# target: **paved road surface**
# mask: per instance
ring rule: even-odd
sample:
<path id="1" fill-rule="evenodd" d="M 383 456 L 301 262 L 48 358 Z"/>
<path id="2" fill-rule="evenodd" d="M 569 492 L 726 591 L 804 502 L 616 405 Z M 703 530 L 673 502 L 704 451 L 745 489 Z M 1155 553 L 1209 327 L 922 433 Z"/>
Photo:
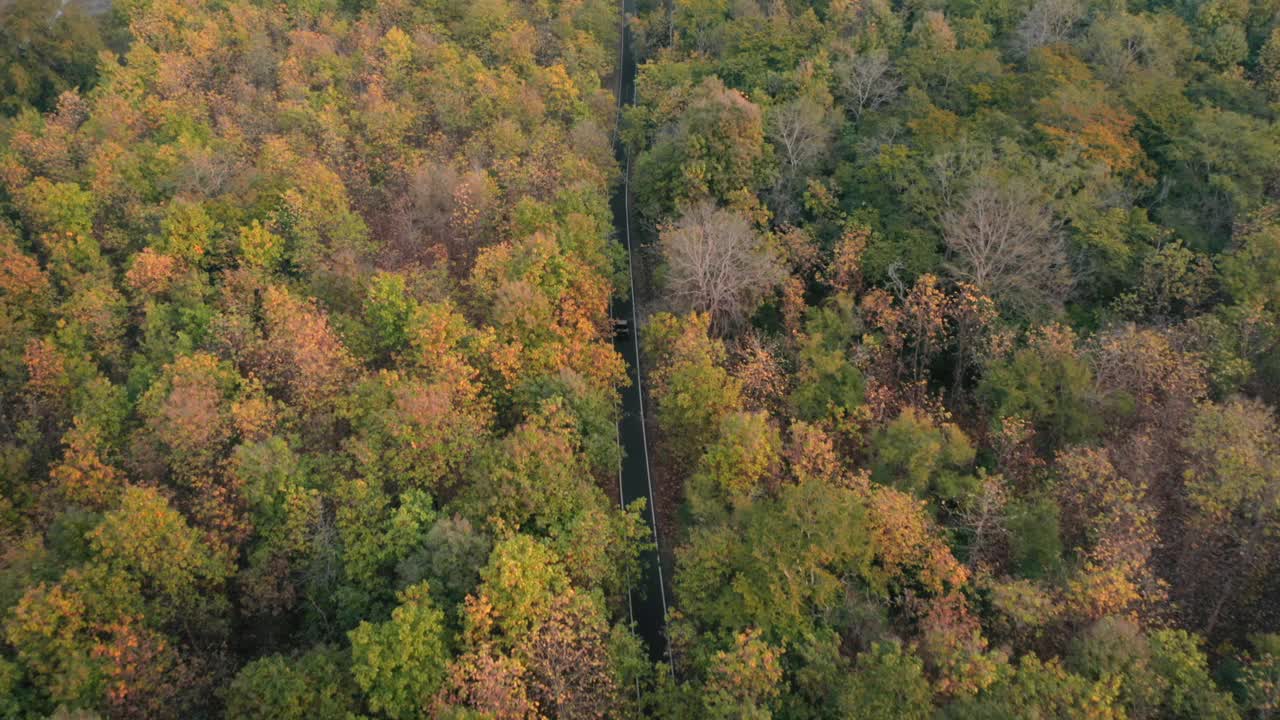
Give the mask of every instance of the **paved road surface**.
<path id="1" fill-rule="evenodd" d="M 614 346 L 626 361 L 630 385 L 623 392 L 623 415 L 619 425 L 619 441 L 624 453 L 619 475 L 620 492 L 624 505 L 642 497 L 647 499 L 645 518 L 652 533 L 654 547 L 642 554 L 642 575 L 640 583 L 631 589 L 629 599 L 631 616 L 654 661 L 667 659 L 667 643 L 665 633 L 666 602 L 661 566 L 656 549 L 657 541 L 652 484 L 643 419 L 643 396 L 638 369 L 640 358 L 635 331 L 637 327 L 633 289 L 628 299 L 614 301 L 612 309 L 613 317 L 627 322 L 631 332 L 618 335 Z M 615 151 L 625 173 L 625 180 L 612 199 L 615 228 L 619 239 L 627 248 L 629 261 L 634 250 L 633 246 L 629 184 L 630 160 L 620 142 L 616 142 Z M 622 16 L 622 38 L 618 79 L 619 109 L 634 102 L 635 63 L 625 18 L 634 8 L 634 0 L 620 0 Z"/>

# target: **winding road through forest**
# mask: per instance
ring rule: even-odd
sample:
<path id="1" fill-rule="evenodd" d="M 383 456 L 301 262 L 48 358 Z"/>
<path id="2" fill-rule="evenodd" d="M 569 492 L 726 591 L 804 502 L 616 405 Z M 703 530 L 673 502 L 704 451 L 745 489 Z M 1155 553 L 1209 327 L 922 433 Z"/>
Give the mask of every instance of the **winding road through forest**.
<path id="1" fill-rule="evenodd" d="M 644 398 L 641 380 L 634 284 L 634 244 L 631 225 L 630 184 L 630 158 L 619 133 L 615 133 L 615 152 L 624 172 L 623 179 L 611 201 L 617 237 L 627 250 L 630 287 L 629 296 L 613 301 L 612 313 L 614 320 L 626 322 L 627 331 L 615 334 L 615 348 L 625 360 L 630 384 L 623 392 L 622 413 L 618 430 L 623 457 L 619 470 L 619 486 L 621 501 L 624 506 L 640 498 L 647 499 L 645 518 L 652 534 L 653 546 L 641 554 L 642 572 L 640 582 L 629 590 L 629 612 L 654 661 L 668 660 L 665 624 L 667 608 L 663 572 L 657 549 L 658 540 L 652 476 L 647 451 L 647 440 L 644 421 Z M 621 35 L 617 84 L 619 125 L 623 108 L 634 102 L 636 69 L 627 18 L 634 8 L 634 0 L 620 0 L 620 31 Z"/>

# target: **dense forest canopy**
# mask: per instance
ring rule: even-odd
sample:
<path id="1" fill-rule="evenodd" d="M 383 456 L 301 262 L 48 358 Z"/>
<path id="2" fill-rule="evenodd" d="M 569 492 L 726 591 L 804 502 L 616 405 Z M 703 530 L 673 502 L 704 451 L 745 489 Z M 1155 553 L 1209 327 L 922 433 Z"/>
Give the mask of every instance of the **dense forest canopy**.
<path id="1" fill-rule="evenodd" d="M 744 718 L 1269 718 L 1280 710 L 1280 0 L 645 0 L 630 14 L 614 0 L 123 0 L 114 4 L 16 0 L 0 3 L 0 718 L 75 718 Z M 614 350 L 611 301 L 636 292 L 659 540 L 670 595 L 665 656 L 654 663 L 628 610 L 652 540 L 645 501 L 619 502 L 619 423 L 629 360 Z M 617 243 L 610 196 L 629 192 L 639 250 Z M 616 98 L 625 24 L 638 61 L 633 105 Z"/>
<path id="2" fill-rule="evenodd" d="M 669 627 L 678 679 L 667 712 L 676 717 L 1268 717 L 1280 709 L 1275 656 L 1280 626 L 1280 381 L 1278 264 L 1280 4 L 1265 1 L 837 0 L 825 3 L 705 1 L 649 5 L 631 22 L 645 57 L 622 134 L 634 155 L 638 212 L 654 236 L 654 313 L 646 329 L 661 464 L 682 489 L 670 512 L 676 614 Z"/>

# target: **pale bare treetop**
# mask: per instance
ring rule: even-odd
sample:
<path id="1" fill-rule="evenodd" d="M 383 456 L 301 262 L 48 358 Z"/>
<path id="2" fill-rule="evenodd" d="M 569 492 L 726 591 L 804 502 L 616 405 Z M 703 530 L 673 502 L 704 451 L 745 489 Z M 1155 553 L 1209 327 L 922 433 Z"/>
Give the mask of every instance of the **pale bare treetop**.
<path id="1" fill-rule="evenodd" d="M 834 69 L 839 83 L 839 90 L 855 119 L 860 118 L 864 112 L 873 111 L 895 99 L 899 94 L 901 83 L 885 50 L 877 49 L 858 54 L 838 64 Z"/>
<path id="2" fill-rule="evenodd" d="M 711 202 L 702 202 L 688 209 L 676 223 L 664 229 L 660 236 L 660 245 L 667 267 L 666 299 L 677 312 L 706 312 L 711 316 L 713 329 L 721 334 L 742 324 L 756 309 L 761 301 L 781 283 L 786 273 L 777 252 L 743 215 L 717 206 Z"/>
<path id="3" fill-rule="evenodd" d="M 1085 18 L 1086 10 L 1085 3 L 1081 0 L 1038 0 L 1030 9 L 1020 22 L 1014 34 L 1014 48 L 1024 56 L 1034 49 L 1067 40 L 1075 26 Z"/>
<path id="4" fill-rule="evenodd" d="M 957 278 L 971 283 L 1006 307 L 1021 312 L 1031 312 L 1038 308 L 1059 306 L 1068 294 L 1071 284 L 1065 242 L 1050 208 L 1032 183 L 1010 182 L 988 171 L 974 178 L 968 191 L 958 203 L 943 215 L 943 228 L 948 257 L 947 269 Z"/>

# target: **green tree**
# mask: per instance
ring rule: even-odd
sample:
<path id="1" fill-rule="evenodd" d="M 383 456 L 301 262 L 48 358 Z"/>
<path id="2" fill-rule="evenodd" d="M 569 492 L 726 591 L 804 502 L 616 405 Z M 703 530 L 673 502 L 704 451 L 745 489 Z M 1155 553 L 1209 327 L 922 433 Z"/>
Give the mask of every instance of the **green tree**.
<path id="1" fill-rule="evenodd" d="M 455 515 L 441 517 L 430 527 L 420 547 L 402 560 L 397 567 L 397 574 L 401 583 L 406 586 L 428 581 L 436 590 L 436 595 L 444 599 L 447 607 L 459 604 L 479 583 L 479 569 L 485 565 L 491 546 L 490 540 L 475 529 L 467 519 Z"/>
<path id="2" fill-rule="evenodd" d="M 239 248 L 242 261 L 249 266 L 271 272 L 279 268 L 284 259 L 285 248 L 283 239 L 273 233 L 257 219 L 249 225 L 239 229 Z"/>
<path id="3" fill-rule="evenodd" d="M 240 572 L 239 581 L 243 591 L 242 608 L 249 612 L 266 611 L 277 612 L 293 606 L 299 595 L 297 577 L 311 553 L 313 537 L 323 518 L 322 494 L 314 487 L 306 461 L 295 453 L 282 438 L 274 436 L 260 442 L 243 444 L 233 451 L 229 471 L 241 489 L 253 523 L 254 537 L 246 551 L 247 567 Z"/>
<path id="4" fill-rule="evenodd" d="M 1255 651 L 1245 656 L 1242 683 L 1244 692 L 1243 704 L 1246 710 L 1250 710 L 1263 718 L 1280 709 L 1280 635 L 1269 633 L 1251 636 L 1250 640 Z"/>
<path id="5" fill-rule="evenodd" d="M 1196 413 L 1181 444 L 1192 460 L 1186 472 L 1186 492 L 1192 514 L 1184 541 L 1190 547 L 1193 560 L 1185 569 L 1187 576 L 1179 590 L 1191 591 L 1203 613 L 1205 633 L 1211 633 L 1244 588 L 1250 588 L 1275 568 L 1275 539 L 1280 523 L 1280 430 L 1273 409 L 1257 401 L 1234 398 L 1221 405 L 1206 404 Z"/>
<path id="6" fill-rule="evenodd" d="M 717 653 L 712 664 L 712 670 L 703 691 L 703 704 L 706 717 L 718 720 L 738 719 L 747 720 L 768 720 L 773 717 L 772 708 L 782 692 L 782 671 L 781 660 L 783 651 L 762 640 L 758 630 L 749 630 L 738 634 L 731 649 Z"/>
<path id="7" fill-rule="evenodd" d="M 539 413 L 514 429 L 509 435 L 480 452 L 467 473 L 468 485 L 457 501 L 459 509 L 475 523 L 494 523 L 545 539 L 557 553 L 568 560 L 568 569 L 575 580 L 585 583 L 603 583 L 606 587 L 621 589 L 636 566 L 637 551 L 645 530 L 639 515 L 644 503 L 621 509 L 611 503 L 586 468 L 572 416 L 565 412 L 558 397 L 547 401 Z"/>
<path id="8" fill-rule="evenodd" d="M 1016 350 L 1010 358 L 993 363 L 985 373 L 978 394 L 990 404 L 997 419 L 1021 415 L 1032 421 L 1050 446 L 1088 439 L 1100 430 L 1092 370 L 1078 349 L 1074 332 L 1060 326 L 1046 326 L 1034 332 L 1027 346 Z"/>
<path id="9" fill-rule="evenodd" d="M 611 477 L 616 473 L 621 457 L 616 435 L 620 410 L 612 387 L 600 386 L 578 372 L 565 368 L 554 375 L 534 378 L 520 387 L 514 394 L 513 411 L 523 417 L 532 417 L 547 400 L 560 397 L 564 408 L 575 420 L 582 451 L 593 475 L 597 477 Z"/>
<path id="10" fill-rule="evenodd" d="M 1280 99 L 1280 28 L 1274 28 L 1259 52 L 1258 57 L 1258 83 L 1271 100 Z"/>
<path id="11" fill-rule="evenodd" d="M 340 554 L 345 590 L 351 595 L 330 597 L 323 595 L 312 600 L 328 604 L 337 601 L 344 625 L 348 627 L 390 598 L 392 587 L 388 582 L 398 562 L 419 546 L 437 517 L 432 497 L 421 490 L 410 490 L 396 497 L 386 492 L 380 485 L 358 479 L 343 483 L 333 492 L 338 504 L 334 520 L 341 545 Z"/>
<path id="12" fill-rule="evenodd" d="M 692 89 L 687 105 L 672 123 L 672 129 L 636 158 L 637 204 L 644 217 L 655 223 L 671 217 L 682 208 L 698 200 L 709 199 L 725 205 L 737 193 L 750 192 L 763 184 L 770 157 L 765 139 L 763 112 L 738 91 L 727 87 L 717 78 L 709 77 Z"/>
<path id="13" fill-rule="evenodd" d="M 132 579 L 140 584 L 148 601 L 148 617 L 159 622 L 175 620 L 213 620 L 226 607 L 221 585 L 232 572 L 230 559 L 209 544 L 157 490 L 150 488 L 130 487 L 123 492 L 119 508 L 107 513 L 101 524 L 88 535 L 94 558 L 112 572 Z"/>
<path id="14" fill-rule="evenodd" d="M 363 622 L 349 633 L 352 657 L 351 673 L 363 693 L 370 709 L 392 719 L 420 717 L 428 712 L 435 695 L 443 683 L 449 656 L 448 641 L 444 628 L 444 615 L 430 599 L 427 583 L 419 583 L 397 594 L 399 605 L 392 613 L 390 620 L 380 623 Z"/>
<path id="15" fill-rule="evenodd" d="M 1007 526 L 1013 567 L 1024 577 L 1039 578 L 1053 575 L 1060 565 L 1063 546 L 1059 534 L 1058 507 L 1051 499 L 1033 497 L 1014 504 L 1008 510 Z"/>
<path id="16" fill-rule="evenodd" d="M 723 342 L 709 336 L 710 320 L 706 314 L 694 314 L 681 318 L 664 313 L 653 316 L 642 337 L 648 355 L 653 359 L 651 379 L 658 421 L 674 459 L 683 467 L 690 467 L 715 439 L 723 418 L 741 407 L 741 386 L 724 367 L 727 357 Z"/>
<path id="17" fill-rule="evenodd" d="M 559 557 L 551 550 L 528 535 L 517 534 L 496 544 L 487 564 L 481 570 L 481 583 L 476 595 L 480 602 L 472 605 L 468 620 L 468 635 L 494 636 L 499 646 L 510 647 L 527 637 L 548 614 L 556 598 L 566 593 L 571 586 L 567 573 Z"/>
<path id="18" fill-rule="evenodd" d="M 345 665 L 346 659 L 333 649 L 318 646 L 297 657 L 291 658 L 276 654 L 255 660 L 245 665 L 226 688 L 225 720 L 251 720 L 255 718 L 270 717 L 285 720 L 342 720 L 355 710 L 354 690 Z"/>
<path id="19" fill-rule="evenodd" d="M 1146 634 L 1129 619 L 1108 616 L 1093 624 L 1073 644 L 1067 663 L 1076 671 L 1099 682 L 1120 680 L 1118 700 L 1129 717 L 1138 720 L 1145 718 L 1240 717 L 1239 712 L 1228 695 L 1216 686 L 1210 674 L 1207 661 L 1196 637 L 1180 630 L 1159 630 Z"/>
<path id="20" fill-rule="evenodd" d="M 1160 630 L 1151 634 L 1152 669 L 1167 683 L 1168 689 L 1157 716 L 1184 719 L 1211 717 L 1231 719 L 1240 717 L 1239 711 L 1229 695 L 1217 687 L 1210 673 L 1207 657 L 1200 647 L 1201 639 L 1183 630 Z"/>
<path id="21" fill-rule="evenodd" d="M 438 492 L 465 468 L 486 438 L 493 412 L 476 385 L 463 378 L 444 376 L 437 380 L 427 380 L 394 370 L 384 370 L 357 383 L 344 411 L 352 426 L 346 448 L 366 477 L 402 489 L 416 489 Z"/>
<path id="22" fill-rule="evenodd" d="M 409 340 L 408 327 L 417 307 L 416 301 L 408 292 L 404 275 L 383 272 L 375 275 L 370 281 L 364 304 L 364 319 L 369 335 L 370 349 L 380 356 L 406 349 Z"/>
<path id="23" fill-rule="evenodd" d="M 859 654 L 850 679 L 850 685 L 841 691 L 840 700 L 841 716 L 855 720 L 893 717 L 905 720 L 924 720 L 933 716 L 932 692 L 921 661 L 903 648 L 899 642 L 873 643 L 870 649 Z"/>
<path id="24" fill-rule="evenodd" d="M 0 110 L 10 116 L 29 106 L 42 111 L 52 111 L 60 94 L 69 90 L 87 91 L 95 83 L 98 54 L 104 47 L 97 21 L 76 4 L 59 3 L 52 0 L 21 0 L 8 4 L 0 13 L 0 68 Z"/>
<path id="25" fill-rule="evenodd" d="M 1156 216 L 1189 239 L 1192 247 L 1220 251 L 1229 237 L 1234 224 L 1265 205 L 1267 178 L 1274 176 L 1280 166 L 1280 140 L 1256 117 L 1209 105 L 1194 112 L 1168 146 L 1166 164 L 1180 183 L 1176 196 Z"/>
<path id="26" fill-rule="evenodd" d="M 1113 679 L 1092 681 L 1068 671 L 1055 659 L 1044 663 L 1031 654 L 1022 658 L 1016 666 L 1006 665 L 995 683 L 975 697 L 961 699 L 946 708 L 944 717 L 957 719 L 1049 717 L 1087 718 L 1093 720 L 1119 720 L 1124 717 L 1124 711 L 1116 702 L 1120 684 Z"/>
<path id="27" fill-rule="evenodd" d="M 1224 286 L 1238 302 L 1257 302 L 1263 304 L 1275 312 L 1280 309 L 1280 251 L 1280 225 L 1266 223 L 1235 239 L 1234 247 L 1220 257 L 1220 270 Z"/>
<path id="28" fill-rule="evenodd" d="M 732 517 L 727 524 L 695 526 L 686 542 L 677 549 L 676 598 L 685 615 L 702 627 L 735 632 L 748 627 L 758 627 L 768 638 L 787 641 L 811 635 L 823 614 L 842 604 L 849 575 L 868 572 L 874 550 L 866 520 L 866 510 L 856 491 L 814 478 L 801 484 L 782 487 L 776 499 L 760 499 Z"/>
<path id="29" fill-rule="evenodd" d="M 805 323 L 805 333 L 800 339 L 796 385 L 791 397 L 797 416 L 807 422 L 845 416 L 863 404 L 865 397 L 865 378 L 850 356 L 864 327 L 856 311 L 853 297 L 847 293 L 835 296 L 823 306 L 810 311 Z"/>
<path id="30" fill-rule="evenodd" d="M 872 441 L 874 464 L 873 479 L 921 497 L 929 493 L 947 501 L 956 501 L 975 488 L 976 479 L 968 473 L 974 461 L 975 451 L 965 434 L 952 423 L 939 424 L 915 409 L 908 407 L 893 421 L 876 434 Z"/>
<path id="31" fill-rule="evenodd" d="M 729 414 L 721 423 L 719 437 L 704 453 L 694 474 L 689 479 L 686 499 L 693 514 L 703 520 L 716 517 L 715 508 L 742 507 L 769 491 L 769 480 L 779 472 L 781 437 L 763 412 Z"/>

